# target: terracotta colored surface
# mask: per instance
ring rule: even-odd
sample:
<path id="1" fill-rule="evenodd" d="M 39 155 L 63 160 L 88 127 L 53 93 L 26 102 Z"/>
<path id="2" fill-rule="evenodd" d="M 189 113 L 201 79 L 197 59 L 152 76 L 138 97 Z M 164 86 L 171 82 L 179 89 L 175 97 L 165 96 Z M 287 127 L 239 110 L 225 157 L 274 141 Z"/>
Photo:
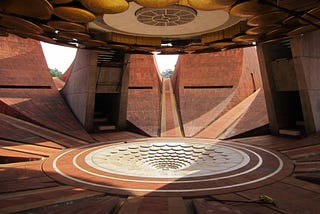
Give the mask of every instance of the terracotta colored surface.
<path id="1" fill-rule="evenodd" d="M 130 55 L 130 72 L 128 96 L 127 119 L 133 124 L 148 134 L 152 136 L 158 136 L 160 125 L 160 112 L 161 86 L 159 77 L 158 73 L 153 56 L 151 55 Z"/>
<path id="2" fill-rule="evenodd" d="M 178 115 L 178 111 L 170 79 L 168 78 L 164 78 L 163 81 L 162 98 L 161 105 L 162 109 L 161 118 L 161 136 L 164 137 L 182 137 L 182 132 L 181 134 L 182 127 L 180 127 L 180 119 Z"/>
<path id="3" fill-rule="evenodd" d="M 193 136 L 205 129 L 208 125 L 227 112 L 262 86 L 259 67 L 256 52 L 254 48 L 245 48 L 216 53 L 212 53 L 193 55 L 181 55 L 178 60 L 176 67 L 176 71 L 173 76 L 172 79 L 184 129 L 185 135 L 189 137 Z M 257 108 L 258 114 L 254 115 L 255 119 L 253 121 L 265 121 L 266 117 L 266 113 L 265 108 Z M 243 131 L 261 126 L 261 122 L 255 124 L 253 122 L 247 127 L 242 127 Z M 244 120 L 254 118 L 251 114 L 248 118 L 243 118 Z M 235 134 L 241 132 L 240 129 L 236 129 Z M 261 97 L 262 102 L 264 98 Z"/>

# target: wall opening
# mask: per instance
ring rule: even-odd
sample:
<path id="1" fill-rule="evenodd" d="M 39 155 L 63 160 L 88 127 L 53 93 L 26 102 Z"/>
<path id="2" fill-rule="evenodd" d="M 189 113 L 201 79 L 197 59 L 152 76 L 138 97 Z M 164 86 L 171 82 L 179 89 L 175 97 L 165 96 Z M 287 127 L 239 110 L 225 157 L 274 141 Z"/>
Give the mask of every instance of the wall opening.
<path id="1" fill-rule="evenodd" d="M 95 99 L 94 118 L 94 130 L 95 132 L 106 131 L 111 131 L 116 129 L 116 125 L 118 121 L 119 111 L 119 104 L 120 94 L 118 93 L 96 93 Z"/>
<path id="2" fill-rule="evenodd" d="M 154 54 L 155 58 L 155 61 L 157 65 L 158 69 L 159 72 L 162 77 L 169 78 L 172 76 L 175 70 L 175 66 L 177 62 L 179 55 L 164 55 Z"/>

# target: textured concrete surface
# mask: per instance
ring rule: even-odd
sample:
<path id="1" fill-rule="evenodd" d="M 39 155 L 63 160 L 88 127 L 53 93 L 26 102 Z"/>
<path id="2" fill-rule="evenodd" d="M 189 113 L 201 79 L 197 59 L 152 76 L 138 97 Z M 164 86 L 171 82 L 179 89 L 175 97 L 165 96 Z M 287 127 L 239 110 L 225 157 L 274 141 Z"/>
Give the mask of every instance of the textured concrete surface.
<path id="1" fill-rule="evenodd" d="M 246 48 L 244 49 L 237 49 L 216 53 L 212 53 L 196 55 L 181 55 L 176 66 L 176 71 L 172 79 L 184 129 L 185 136 L 193 136 L 200 132 L 221 116 L 226 113 L 262 86 L 259 65 L 255 48 Z M 262 114 L 266 113 L 265 109 L 261 108 Z M 250 124 L 257 127 L 258 125 Z"/>
<path id="2" fill-rule="evenodd" d="M 26 119 L 37 123 L 51 129 L 60 131 L 72 136 L 75 136 L 92 142 L 91 137 L 86 133 L 66 104 L 54 84 L 44 57 L 39 41 L 28 39 L 24 39 L 11 35 L 8 37 L 0 37 L 1 52 L 0 65 L 0 73 L 2 77 L 0 79 L 0 101 L 11 109 L 10 112 L 17 116 L 19 111 L 19 118 Z"/>
<path id="3" fill-rule="evenodd" d="M 148 134 L 152 136 L 158 136 L 160 127 L 160 114 L 161 86 L 161 82 L 157 68 L 155 62 L 155 60 L 152 55 L 130 55 L 130 74 L 129 81 L 128 102 L 127 113 L 129 121 L 136 126 L 141 129 Z"/>

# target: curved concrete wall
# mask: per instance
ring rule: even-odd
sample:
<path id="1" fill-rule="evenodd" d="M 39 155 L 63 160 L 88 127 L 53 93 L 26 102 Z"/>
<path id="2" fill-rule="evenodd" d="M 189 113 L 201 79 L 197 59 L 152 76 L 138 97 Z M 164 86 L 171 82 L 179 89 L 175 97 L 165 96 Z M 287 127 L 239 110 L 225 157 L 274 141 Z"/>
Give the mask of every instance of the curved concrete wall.
<path id="1" fill-rule="evenodd" d="M 176 66 L 176 71 L 172 79 L 175 90 L 176 98 L 177 98 L 184 130 L 186 136 L 190 137 L 195 135 L 206 127 L 216 119 L 225 113 L 251 94 L 257 89 L 261 87 L 261 82 L 259 66 L 255 48 L 247 48 L 243 49 L 235 49 L 222 52 L 193 55 L 181 55 Z"/>

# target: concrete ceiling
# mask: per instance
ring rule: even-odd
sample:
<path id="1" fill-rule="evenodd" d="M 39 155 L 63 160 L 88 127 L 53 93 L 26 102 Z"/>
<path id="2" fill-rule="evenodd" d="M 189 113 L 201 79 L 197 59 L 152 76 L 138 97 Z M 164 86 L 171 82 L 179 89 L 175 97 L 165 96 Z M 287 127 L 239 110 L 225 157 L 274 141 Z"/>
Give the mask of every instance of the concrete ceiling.
<path id="1" fill-rule="evenodd" d="M 102 50 L 116 49 L 131 53 L 150 53 L 155 51 L 167 54 L 197 53 L 219 51 L 231 48 L 246 47 L 261 42 L 293 37 L 309 31 L 317 30 L 320 26 L 320 5 L 318 0 L 264 0 L 260 1 L 254 0 L 245 1 L 241 0 L 160 0 L 156 1 L 146 0 L 127 1 L 123 0 L 49 0 L 27 0 L 23 1 L 15 0 L 1 0 L 0 5 L 0 35 L 5 36 L 10 33 L 51 43 L 82 48 Z"/>

